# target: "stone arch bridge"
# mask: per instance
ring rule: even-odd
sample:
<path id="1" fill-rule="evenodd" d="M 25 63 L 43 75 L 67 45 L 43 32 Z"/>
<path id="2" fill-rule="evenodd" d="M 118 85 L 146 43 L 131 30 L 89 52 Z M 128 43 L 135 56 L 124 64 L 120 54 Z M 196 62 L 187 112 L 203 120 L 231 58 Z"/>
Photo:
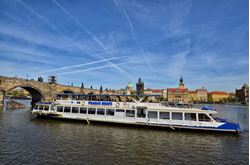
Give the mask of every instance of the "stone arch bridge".
<path id="1" fill-rule="evenodd" d="M 32 80 L 26 80 L 21 78 L 13 77 L 8 77 L 0 76 L 0 106 L 3 106 L 4 102 L 4 98 L 7 93 L 12 90 L 18 87 L 22 88 L 26 90 L 31 94 L 32 98 L 32 105 L 37 102 L 40 101 L 52 101 L 55 97 L 57 93 L 77 93 L 88 94 L 90 93 L 95 94 L 99 94 L 100 91 L 95 89 L 83 88 L 83 89 L 79 87 L 70 86 L 58 84 L 49 84 L 49 83 Z"/>

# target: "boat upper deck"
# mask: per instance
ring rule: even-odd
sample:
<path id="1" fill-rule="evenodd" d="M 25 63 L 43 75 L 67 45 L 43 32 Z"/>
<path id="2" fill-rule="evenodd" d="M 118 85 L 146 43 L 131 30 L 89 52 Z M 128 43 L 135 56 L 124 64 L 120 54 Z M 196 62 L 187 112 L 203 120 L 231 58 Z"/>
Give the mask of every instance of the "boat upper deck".
<path id="1" fill-rule="evenodd" d="M 214 114 L 218 113 L 214 110 L 210 108 L 211 109 L 205 109 L 193 108 L 192 105 L 181 105 L 181 107 L 176 107 L 176 105 L 168 105 L 164 103 L 141 102 L 143 101 L 145 97 L 152 96 L 150 95 L 144 95 L 140 96 L 136 95 L 123 95 L 119 94 L 112 95 L 102 94 L 98 95 L 90 94 L 92 95 L 78 94 L 74 94 L 70 93 L 68 94 L 58 94 L 55 102 L 53 102 L 53 105 L 68 106 L 74 107 L 75 106 L 83 106 L 97 108 L 103 108 L 108 109 L 106 108 L 117 109 L 128 109 L 132 110 L 139 109 L 143 109 L 153 111 L 174 111 L 178 112 L 183 111 L 188 112 L 205 113 L 210 114 Z M 132 98 L 132 101 L 125 101 L 121 102 L 110 99 L 110 96 L 128 97 L 129 96 Z M 100 97 L 98 101 L 98 98 L 95 97 Z"/>

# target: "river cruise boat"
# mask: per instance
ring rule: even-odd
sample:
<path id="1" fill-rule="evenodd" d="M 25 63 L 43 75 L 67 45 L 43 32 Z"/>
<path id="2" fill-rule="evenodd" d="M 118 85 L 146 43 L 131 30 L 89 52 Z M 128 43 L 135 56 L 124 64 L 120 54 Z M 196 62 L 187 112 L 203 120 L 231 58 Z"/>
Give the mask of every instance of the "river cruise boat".
<path id="1" fill-rule="evenodd" d="M 133 98 L 134 102 L 125 102 L 107 101 L 85 100 L 79 99 L 79 96 L 71 95 L 67 97 L 61 95 L 53 102 L 40 102 L 35 105 L 31 113 L 41 116 L 56 118 L 74 119 L 79 120 L 84 120 L 88 123 L 95 122 L 104 122 L 137 125 L 160 127 L 166 127 L 170 128 L 174 130 L 179 129 L 204 130 L 213 131 L 241 133 L 240 125 L 237 123 L 231 123 L 226 121 L 225 119 L 217 118 L 214 115 L 218 113 L 213 109 L 209 107 L 204 107 L 200 109 L 196 108 L 182 107 L 171 107 L 164 105 L 160 103 L 154 103 L 142 102 L 134 99 Z"/>

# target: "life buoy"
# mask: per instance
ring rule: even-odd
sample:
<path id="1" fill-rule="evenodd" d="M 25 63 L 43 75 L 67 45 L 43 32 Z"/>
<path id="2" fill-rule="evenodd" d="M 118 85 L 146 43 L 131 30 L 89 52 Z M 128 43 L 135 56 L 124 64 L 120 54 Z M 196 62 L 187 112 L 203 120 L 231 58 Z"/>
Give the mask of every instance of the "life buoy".
<path id="1" fill-rule="evenodd" d="M 119 101 L 117 104 L 116 102 L 116 107 L 119 107 L 120 105 Z"/>

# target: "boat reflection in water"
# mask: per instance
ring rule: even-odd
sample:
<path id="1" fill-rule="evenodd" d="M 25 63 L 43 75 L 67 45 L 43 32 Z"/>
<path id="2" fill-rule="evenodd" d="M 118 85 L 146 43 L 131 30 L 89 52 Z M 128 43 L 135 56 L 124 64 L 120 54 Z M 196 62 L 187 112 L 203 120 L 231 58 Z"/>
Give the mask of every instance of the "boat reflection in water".
<path id="1" fill-rule="evenodd" d="M 226 121 L 226 119 L 218 118 L 214 117 L 217 113 L 215 110 L 209 107 L 204 107 L 200 109 L 196 108 L 191 108 L 169 107 L 164 105 L 160 103 L 154 103 L 140 102 L 144 99 L 142 98 L 139 100 L 134 99 L 133 98 L 134 102 L 124 102 L 102 101 L 86 100 L 86 95 L 72 94 L 59 94 L 55 102 L 40 102 L 33 108 L 32 113 L 38 116 L 43 116 L 55 118 L 60 118 L 81 120 L 85 120 L 89 123 L 92 121 L 127 124 L 148 126 L 159 127 L 168 127 L 174 130 L 177 129 L 183 129 L 202 130 L 213 131 L 241 133 L 240 125 L 237 123 L 231 123 Z"/>

